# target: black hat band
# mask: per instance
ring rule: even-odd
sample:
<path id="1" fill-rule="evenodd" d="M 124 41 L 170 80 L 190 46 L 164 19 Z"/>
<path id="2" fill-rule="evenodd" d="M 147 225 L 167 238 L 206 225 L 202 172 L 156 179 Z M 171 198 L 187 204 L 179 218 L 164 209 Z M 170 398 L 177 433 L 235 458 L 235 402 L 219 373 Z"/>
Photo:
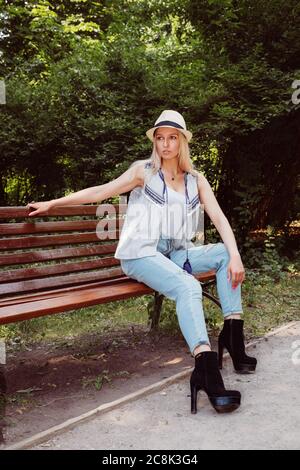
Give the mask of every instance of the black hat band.
<path id="1" fill-rule="evenodd" d="M 183 127 L 177 123 L 176 122 L 165 120 L 167 121 L 162 121 L 155 125 L 154 127 L 170 126 L 175 127 L 181 129 L 185 130 L 184 129 L 184 127 Z"/>

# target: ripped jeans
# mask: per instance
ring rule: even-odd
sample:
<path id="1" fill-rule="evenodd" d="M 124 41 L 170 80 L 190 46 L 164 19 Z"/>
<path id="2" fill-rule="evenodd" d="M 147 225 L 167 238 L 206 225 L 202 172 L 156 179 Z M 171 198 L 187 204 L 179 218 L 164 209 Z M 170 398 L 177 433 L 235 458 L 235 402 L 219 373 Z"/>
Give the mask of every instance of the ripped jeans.
<path id="1" fill-rule="evenodd" d="M 148 256 L 140 258 L 120 260 L 122 269 L 127 276 L 144 283 L 166 297 L 176 302 L 176 311 L 180 328 L 192 354 L 197 345 L 206 344 L 210 345 L 206 327 L 202 303 L 202 288 L 200 283 L 193 275 L 186 272 L 182 267 L 186 259 L 186 249 L 173 249 L 171 239 L 160 238 L 157 247 L 157 252 L 155 256 Z M 200 273 L 215 269 L 216 273 L 217 290 L 224 317 L 237 313 L 243 313 L 241 301 L 241 283 L 233 290 L 231 280 L 227 280 L 227 267 L 229 260 L 229 253 L 223 242 L 197 246 L 188 249 L 189 259 L 193 273 Z"/>

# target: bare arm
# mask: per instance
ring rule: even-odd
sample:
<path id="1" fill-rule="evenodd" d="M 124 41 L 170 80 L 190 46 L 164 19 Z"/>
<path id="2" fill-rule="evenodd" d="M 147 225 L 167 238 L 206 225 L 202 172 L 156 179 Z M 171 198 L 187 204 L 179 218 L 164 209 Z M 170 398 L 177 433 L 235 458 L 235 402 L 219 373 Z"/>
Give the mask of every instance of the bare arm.
<path id="1" fill-rule="evenodd" d="M 108 183 L 101 185 L 87 188 L 63 197 L 49 201 L 31 203 L 27 204 L 27 207 L 32 207 L 37 210 L 30 213 L 30 216 L 47 212 L 50 209 L 54 207 L 66 205 L 73 205 L 98 202 L 117 195 L 128 192 L 134 188 L 143 184 L 144 172 L 143 174 L 144 164 L 142 163 L 138 163 L 127 170 L 117 178 Z"/>
<path id="2" fill-rule="evenodd" d="M 236 257 L 240 257 L 235 238 L 233 231 L 216 198 L 209 183 L 203 174 L 198 172 L 198 187 L 200 199 L 202 204 L 204 204 L 204 210 L 208 215 L 218 231 L 228 251 L 231 258 Z"/>

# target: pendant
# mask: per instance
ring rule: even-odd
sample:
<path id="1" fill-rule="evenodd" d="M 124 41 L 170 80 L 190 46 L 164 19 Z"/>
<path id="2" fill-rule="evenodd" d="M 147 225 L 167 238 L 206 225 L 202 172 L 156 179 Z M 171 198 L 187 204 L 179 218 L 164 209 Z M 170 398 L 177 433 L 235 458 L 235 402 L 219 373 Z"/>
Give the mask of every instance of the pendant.
<path id="1" fill-rule="evenodd" d="M 184 270 L 189 273 L 192 274 L 192 268 L 188 259 L 189 258 L 187 258 L 183 266 L 183 270 Z"/>

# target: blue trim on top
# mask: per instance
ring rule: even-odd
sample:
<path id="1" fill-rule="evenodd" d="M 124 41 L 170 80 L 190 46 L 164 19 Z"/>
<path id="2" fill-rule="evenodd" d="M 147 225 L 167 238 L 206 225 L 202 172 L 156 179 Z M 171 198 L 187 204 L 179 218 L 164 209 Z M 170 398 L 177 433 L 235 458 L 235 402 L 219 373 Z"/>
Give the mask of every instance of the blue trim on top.
<path id="1" fill-rule="evenodd" d="M 149 196 L 150 198 L 156 202 L 157 202 L 161 205 L 164 205 L 165 201 L 163 198 L 162 198 L 155 192 L 146 184 L 145 187 L 145 191 Z"/>
<path id="2" fill-rule="evenodd" d="M 193 209 L 199 204 L 200 201 L 198 196 L 197 200 L 196 198 L 193 203 L 192 202 L 190 206 L 192 210 Z"/>

